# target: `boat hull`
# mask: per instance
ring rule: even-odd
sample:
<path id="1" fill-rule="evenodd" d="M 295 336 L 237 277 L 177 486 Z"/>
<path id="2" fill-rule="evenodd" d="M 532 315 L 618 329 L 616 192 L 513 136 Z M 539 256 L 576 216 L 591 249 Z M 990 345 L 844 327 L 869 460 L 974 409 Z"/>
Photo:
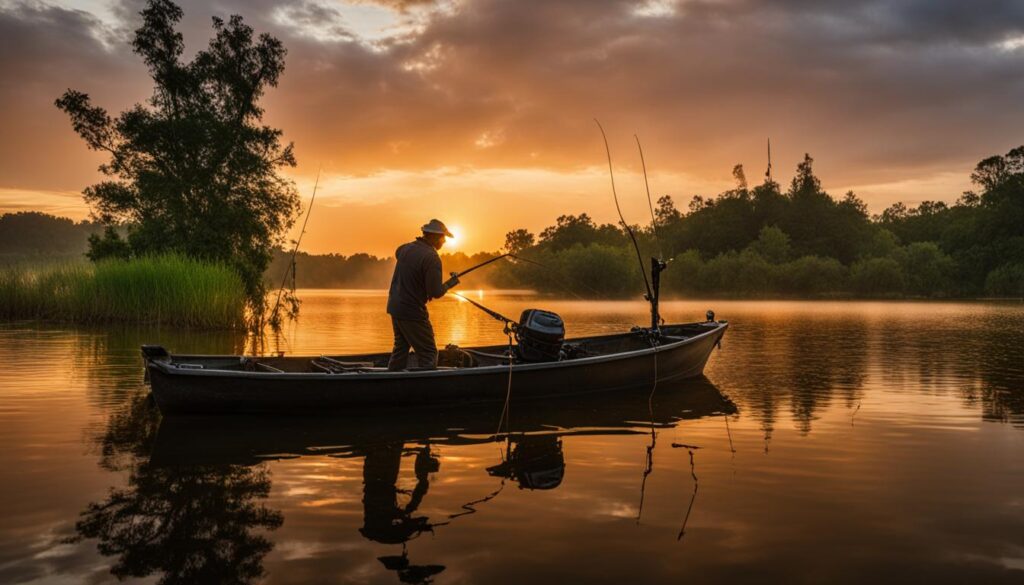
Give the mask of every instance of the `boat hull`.
<path id="1" fill-rule="evenodd" d="M 239 371 L 212 368 L 192 369 L 178 367 L 173 360 L 149 360 L 147 367 L 155 400 L 163 414 L 250 413 L 321 413 L 381 408 L 416 408 L 504 401 L 509 391 L 509 379 L 517 401 L 549 398 L 650 386 L 655 382 L 700 376 L 713 349 L 719 342 L 727 326 L 725 322 L 707 324 L 699 334 L 653 347 L 618 353 L 556 362 L 519 364 L 508 365 L 401 372 L 309 373 L 278 373 Z M 239 356 L 211 357 L 207 360 L 237 361 Z"/>

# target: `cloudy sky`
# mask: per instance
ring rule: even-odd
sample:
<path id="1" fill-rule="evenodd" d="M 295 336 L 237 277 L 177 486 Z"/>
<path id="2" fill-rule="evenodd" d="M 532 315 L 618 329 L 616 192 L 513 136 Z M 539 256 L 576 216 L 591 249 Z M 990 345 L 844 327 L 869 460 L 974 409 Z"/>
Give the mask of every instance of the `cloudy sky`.
<path id="1" fill-rule="evenodd" d="M 183 33 L 193 52 L 208 42 L 211 16 L 242 15 L 249 25 L 280 38 L 289 51 L 281 84 L 264 98 L 267 123 L 281 128 L 296 147 L 299 166 L 291 172 L 307 201 L 319 166 L 324 174 L 304 247 L 311 252 L 389 252 L 432 216 L 459 227 L 458 247 L 470 251 L 499 248 L 506 231 L 520 226 L 539 231 L 561 214 L 585 212 L 604 222 L 614 218 L 603 148 L 592 118 L 599 118 L 608 131 L 627 220 L 638 223 L 648 218 L 633 133 L 643 140 L 654 195 L 672 194 L 683 207 L 693 194 L 712 195 L 730 187 L 732 165 L 743 163 L 752 181 L 764 175 L 766 138 L 771 137 L 775 175 L 785 183 L 804 152 L 811 152 L 824 185 L 835 197 L 852 188 L 877 213 L 894 201 L 953 200 L 969 185 L 967 176 L 977 160 L 1024 143 L 1024 2 L 988 0 L 841 1 L 837 0 L 567 0 L 184 0 Z M 88 214 L 79 191 L 95 180 L 102 157 L 87 150 L 53 102 L 68 86 L 84 91 L 113 113 L 146 99 L 151 89 L 143 66 L 128 45 L 142 3 L 136 0 L 0 1 L 0 212 L 32 208 L 82 219 Z"/>

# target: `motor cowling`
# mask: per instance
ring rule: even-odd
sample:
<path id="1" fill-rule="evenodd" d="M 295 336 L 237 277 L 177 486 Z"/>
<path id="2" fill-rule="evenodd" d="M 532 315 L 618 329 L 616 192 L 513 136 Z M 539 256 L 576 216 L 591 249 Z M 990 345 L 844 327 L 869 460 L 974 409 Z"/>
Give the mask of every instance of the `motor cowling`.
<path id="1" fill-rule="evenodd" d="M 516 331 L 518 346 L 517 350 L 520 360 L 528 362 L 543 362 L 559 360 L 565 336 L 564 322 L 558 314 L 538 309 L 527 309 L 522 312 Z"/>

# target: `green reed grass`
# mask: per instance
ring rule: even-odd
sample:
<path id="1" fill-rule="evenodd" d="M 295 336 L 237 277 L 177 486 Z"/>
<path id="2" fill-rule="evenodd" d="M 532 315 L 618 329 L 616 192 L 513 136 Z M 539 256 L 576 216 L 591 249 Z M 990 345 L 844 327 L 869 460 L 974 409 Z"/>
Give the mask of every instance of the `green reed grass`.
<path id="1" fill-rule="evenodd" d="M 140 258 L 127 261 L 111 260 L 94 263 L 68 263 L 45 266 L 15 266 L 0 269 L 0 320 L 37 319 L 87 323 L 120 322 L 159 324 L 207 328 L 229 328 L 245 326 L 246 298 L 242 281 L 235 271 L 223 264 L 209 263 L 171 254 Z"/>

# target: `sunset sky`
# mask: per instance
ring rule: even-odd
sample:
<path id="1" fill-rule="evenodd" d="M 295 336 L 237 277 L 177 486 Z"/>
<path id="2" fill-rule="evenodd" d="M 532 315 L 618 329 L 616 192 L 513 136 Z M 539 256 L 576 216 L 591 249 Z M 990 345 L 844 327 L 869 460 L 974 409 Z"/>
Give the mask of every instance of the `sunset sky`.
<path id="1" fill-rule="evenodd" d="M 601 222 L 615 218 L 603 147 L 592 118 L 599 118 L 609 133 L 624 210 L 631 223 L 649 221 L 633 133 L 643 140 L 653 195 L 671 194 L 683 209 L 693 194 L 713 195 L 732 186 L 731 168 L 742 162 L 752 183 L 760 181 L 765 169 L 765 139 L 771 137 L 775 178 L 786 185 L 798 160 L 809 151 L 826 189 L 836 197 L 853 189 L 876 214 L 894 201 L 955 200 L 969 185 L 968 174 L 978 160 L 1024 143 L 1024 2 L 973 0 L 852 1 L 492 0 L 213 0 L 184 0 L 186 46 L 195 52 L 211 37 L 210 17 L 239 14 L 258 31 L 280 37 L 289 51 L 281 84 L 264 98 L 265 123 L 284 129 L 286 140 L 294 141 L 299 165 L 290 172 L 307 203 L 318 167 L 324 172 L 303 249 L 313 253 L 367 251 L 385 256 L 433 216 L 458 230 L 457 250 L 474 251 L 499 248 L 507 231 L 522 226 L 537 232 L 561 214 L 587 212 Z M 143 2 L 99 0 L 0 1 L 0 212 L 34 209 L 81 219 L 89 215 L 79 191 L 99 178 L 100 155 L 87 150 L 53 102 L 68 86 L 83 91 L 114 114 L 147 98 L 151 87 L 145 68 L 128 44 Z"/>

